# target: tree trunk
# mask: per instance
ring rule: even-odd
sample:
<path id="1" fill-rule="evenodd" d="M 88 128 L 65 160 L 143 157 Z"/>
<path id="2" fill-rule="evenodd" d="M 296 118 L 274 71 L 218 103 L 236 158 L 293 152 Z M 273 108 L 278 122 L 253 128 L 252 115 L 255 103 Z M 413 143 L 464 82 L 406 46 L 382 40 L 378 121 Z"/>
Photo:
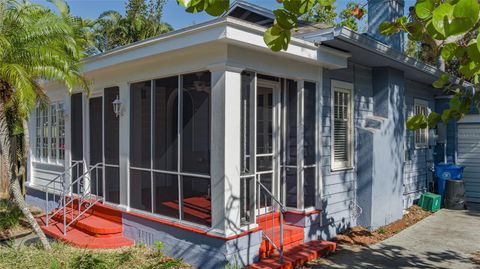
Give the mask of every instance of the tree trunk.
<path id="1" fill-rule="evenodd" d="M 5 164 L 7 168 L 7 176 L 10 181 L 10 197 L 20 209 L 31 227 L 39 238 L 45 250 L 51 251 L 51 245 L 28 208 L 28 206 L 23 197 L 18 179 L 16 176 L 15 166 L 16 168 L 16 155 L 15 146 L 8 128 L 7 117 L 5 110 L 4 103 L 0 101 L 0 146 Z"/>

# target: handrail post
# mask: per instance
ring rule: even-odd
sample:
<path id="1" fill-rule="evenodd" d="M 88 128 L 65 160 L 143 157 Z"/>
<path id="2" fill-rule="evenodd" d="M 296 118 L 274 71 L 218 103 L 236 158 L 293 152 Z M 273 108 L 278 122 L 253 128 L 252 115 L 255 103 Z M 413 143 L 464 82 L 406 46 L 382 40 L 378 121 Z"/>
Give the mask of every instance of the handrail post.
<path id="1" fill-rule="evenodd" d="M 64 230 L 64 236 L 66 236 L 66 201 L 65 192 L 64 190 L 63 200 L 64 204 L 63 209 L 63 222 L 64 228 L 63 226 Z"/>
<path id="2" fill-rule="evenodd" d="M 284 261 L 283 252 L 283 209 L 280 205 L 280 242 L 280 262 L 282 265 Z"/>
<path id="3" fill-rule="evenodd" d="M 45 206 L 46 218 L 46 226 L 47 228 L 49 224 L 48 220 L 49 216 L 48 198 L 48 188 L 46 188 L 46 202 Z"/>

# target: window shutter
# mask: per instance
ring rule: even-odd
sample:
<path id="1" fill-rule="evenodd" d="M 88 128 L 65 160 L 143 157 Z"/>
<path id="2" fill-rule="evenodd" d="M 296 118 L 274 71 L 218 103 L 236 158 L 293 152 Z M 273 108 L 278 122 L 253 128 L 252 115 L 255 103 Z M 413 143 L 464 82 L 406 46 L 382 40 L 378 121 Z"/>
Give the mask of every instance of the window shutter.
<path id="1" fill-rule="evenodd" d="M 349 115 L 348 106 L 349 94 L 343 92 L 335 91 L 334 102 L 334 146 L 334 156 L 335 162 L 348 162 L 349 157 L 348 142 L 349 135 L 348 133 Z"/>
<path id="2" fill-rule="evenodd" d="M 414 137 L 415 147 L 419 148 L 420 147 L 427 147 L 428 145 L 428 128 L 424 129 L 420 129 L 415 131 L 414 133 Z M 414 115 L 423 115 L 427 116 L 429 112 L 428 107 L 428 102 L 424 100 L 416 99 L 414 101 Z"/>
<path id="3" fill-rule="evenodd" d="M 353 128 L 352 109 L 353 105 L 351 100 L 352 96 L 353 85 L 344 82 L 332 81 L 332 88 L 333 86 L 332 95 L 332 146 L 331 155 L 332 161 L 332 170 L 351 168 L 353 163 L 352 157 L 353 145 Z"/>

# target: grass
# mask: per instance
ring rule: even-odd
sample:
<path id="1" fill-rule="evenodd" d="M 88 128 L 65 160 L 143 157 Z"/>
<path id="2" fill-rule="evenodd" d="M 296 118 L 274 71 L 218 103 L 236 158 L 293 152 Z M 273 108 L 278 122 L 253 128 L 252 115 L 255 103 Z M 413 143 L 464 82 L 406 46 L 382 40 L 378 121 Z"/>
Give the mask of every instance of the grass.
<path id="1" fill-rule="evenodd" d="M 127 269 L 158 269 L 181 268 L 189 268 L 189 266 L 183 263 L 181 259 L 173 259 L 164 255 L 159 248 L 154 250 L 141 246 L 130 247 L 113 250 L 89 250 L 77 248 L 59 242 L 55 242 L 51 244 L 53 249 L 51 253 L 45 251 L 40 247 L 35 245 L 15 247 L 8 245 L 0 246 L 0 268 L 5 269 L 22 269 L 26 268 L 39 269 L 108 269 L 112 268 Z"/>

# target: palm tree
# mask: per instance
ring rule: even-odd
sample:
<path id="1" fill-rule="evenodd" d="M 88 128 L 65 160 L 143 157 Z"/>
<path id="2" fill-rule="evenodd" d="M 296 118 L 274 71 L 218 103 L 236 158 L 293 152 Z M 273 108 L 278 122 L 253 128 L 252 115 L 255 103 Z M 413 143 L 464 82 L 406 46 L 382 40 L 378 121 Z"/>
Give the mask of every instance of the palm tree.
<path id="1" fill-rule="evenodd" d="M 27 122 L 30 113 L 39 103 L 44 105 L 47 100 L 40 84 L 42 80 L 63 82 L 69 91 L 78 88 L 88 90 L 88 81 L 81 75 L 80 61 L 84 54 L 84 40 L 79 39 L 81 35 L 78 28 L 73 26 L 63 17 L 42 6 L 25 1 L 5 0 L 0 2 L 0 147 L 5 165 L 9 168 L 7 173 L 10 186 L 10 195 L 13 200 L 22 211 L 28 222 L 39 237 L 45 249 L 51 249 L 48 241 L 29 210 L 21 192 L 19 180 L 25 170 L 25 165 L 28 154 L 29 138 Z"/>
<path id="2" fill-rule="evenodd" d="M 116 47 L 125 45 L 174 30 L 168 23 L 161 22 L 162 11 L 166 0 L 150 0 L 148 4 L 143 0 L 129 0 L 126 6 L 126 15 L 124 16 L 118 12 L 112 10 L 102 13 L 97 20 L 94 29 L 94 33 L 96 41 L 96 47 L 99 52 L 103 52 L 112 49 Z"/>

